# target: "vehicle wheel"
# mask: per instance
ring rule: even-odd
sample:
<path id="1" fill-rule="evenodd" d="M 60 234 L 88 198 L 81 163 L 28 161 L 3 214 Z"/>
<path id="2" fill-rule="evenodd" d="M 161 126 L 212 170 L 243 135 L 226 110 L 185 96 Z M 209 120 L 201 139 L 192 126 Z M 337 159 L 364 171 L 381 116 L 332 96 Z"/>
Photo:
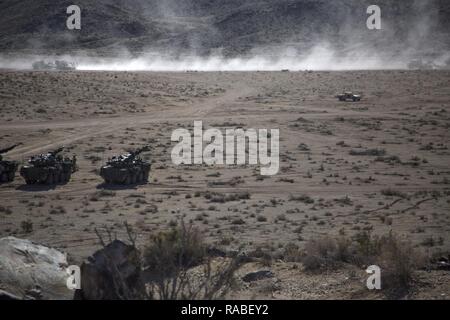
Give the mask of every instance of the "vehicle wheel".
<path id="1" fill-rule="evenodd" d="M 128 175 L 125 180 L 125 184 L 127 185 L 131 184 L 131 176 Z"/>
<path id="2" fill-rule="evenodd" d="M 15 174 L 14 172 L 10 172 L 8 176 L 8 182 L 12 182 L 14 180 Z"/>
<path id="3" fill-rule="evenodd" d="M 138 177 L 138 181 L 136 182 L 141 183 L 142 183 L 144 179 L 144 174 L 143 172 L 139 172 Z"/>
<path id="4" fill-rule="evenodd" d="M 0 182 L 6 182 L 8 177 L 7 178 L 7 174 L 5 173 L 4 173 L 0 175 Z"/>

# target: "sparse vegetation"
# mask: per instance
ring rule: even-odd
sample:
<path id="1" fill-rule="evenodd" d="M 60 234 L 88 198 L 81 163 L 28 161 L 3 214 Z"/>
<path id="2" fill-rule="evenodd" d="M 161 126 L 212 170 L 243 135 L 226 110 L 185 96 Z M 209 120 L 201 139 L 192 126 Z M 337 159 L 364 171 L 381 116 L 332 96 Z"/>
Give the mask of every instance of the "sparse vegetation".
<path id="1" fill-rule="evenodd" d="M 381 192 L 382 195 L 390 197 L 398 197 L 404 199 L 408 198 L 407 194 L 404 193 L 400 191 L 389 188 L 385 189 L 382 189 Z"/>
<path id="2" fill-rule="evenodd" d="M 150 297 L 158 299 L 212 299 L 223 296 L 234 285 L 234 273 L 239 264 L 237 259 L 232 259 L 218 263 L 213 262 L 208 255 L 208 251 L 200 232 L 191 225 L 187 226 L 182 221 L 180 226 L 167 232 L 163 232 L 151 237 L 150 242 L 143 251 L 145 269 L 151 274 L 153 279 L 150 285 L 151 292 Z M 200 266 L 204 267 L 199 269 L 200 274 L 200 278 L 194 276 L 190 271 L 191 267 Z"/>
<path id="3" fill-rule="evenodd" d="M 448 86 L 448 74 L 437 72 L 297 72 L 281 75 L 276 72 L 235 73 L 157 74 L 126 72 L 67 72 L 61 73 L 0 71 L 5 94 L 0 117 L 0 148 L 22 141 L 24 147 L 3 156 L 8 160 L 25 160 L 28 154 L 46 152 L 54 144 L 65 143 L 68 156 L 77 155 L 80 167 L 68 184 L 51 186 L 26 186 L 18 171 L 13 182 L 0 185 L 0 237 L 15 236 L 54 246 L 81 261 L 97 249 L 91 235 L 96 225 L 111 225 L 113 238 L 124 236 L 118 227 L 123 219 L 129 219 L 139 235 L 136 241 L 141 253 L 158 242 L 172 254 L 180 241 L 180 218 L 201 236 L 200 242 L 182 250 L 188 252 L 194 247 L 192 256 L 180 260 L 153 254 L 169 264 L 171 272 L 153 281 L 153 299 L 173 294 L 157 286 L 172 286 L 175 279 L 185 279 L 192 286 L 200 285 L 208 262 L 213 273 L 243 248 L 247 265 L 238 272 L 261 268 L 268 269 L 277 277 L 247 284 L 241 288 L 246 297 L 269 298 L 351 298 L 382 297 L 389 285 L 383 281 L 383 291 L 353 290 L 366 279 L 365 268 L 371 263 L 384 265 L 387 273 L 395 275 L 392 287 L 413 287 L 406 298 L 440 297 L 447 276 L 430 262 L 425 270 L 416 270 L 421 260 L 403 255 L 411 247 L 414 254 L 422 250 L 438 259 L 447 259 L 449 249 L 448 222 L 450 173 L 448 169 L 450 113 L 441 112 L 442 94 Z M 262 176 L 258 165 L 174 165 L 170 160 L 170 132 L 177 128 L 191 125 L 192 114 L 208 115 L 207 127 L 227 128 L 280 128 L 280 154 L 279 173 L 273 176 Z M 153 162 L 148 183 L 125 186 L 104 184 L 98 174 L 101 166 L 109 157 L 148 143 L 152 150 L 144 156 Z M 329 95 L 341 90 L 344 83 L 354 90 L 364 90 L 364 102 L 339 104 Z M 388 235 L 379 236 L 391 230 L 410 239 L 411 244 L 398 237 L 390 242 Z M 189 289 L 181 289 L 176 298 L 189 298 Z M 153 280 L 150 266 L 145 266 L 144 274 Z M 261 292 L 266 287 L 278 287 L 272 292 Z M 318 279 L 328 286 L 310 284 Z M 35 113 L 37 108 L 46 109 L 47 113 Z M 382 103 L 385 93 L 391 103 Z M 203 252 L 197 260 L 197 251 Z"/>
<path id="4" fill-rule="evenodd" d="M 379 149 L 375 148 L 373 149 L 358 150 L 354 149 L 350 150 L 349 154 L 355 156 L 375 156 L 380 157 L 385 155 L 386 153 L 387 152 L 383 149 Z"/>
<path id="5" fill-rule="evenodd" d="M 312 272 L 320 272 L 324 270 L 329 270 L 337 268 L 346 263 L 361 266 L 365 266 L 374 264 L 379 266 L 383 271 L 383 279 L 384 287 L 388 289 L 394 294 L 400 294 L 405 292 L 411 286 L 415 271 L 424 264 L 423 258 L 412 246 L 409 242 L 400 239 L 391 233 L 381 237 L 373 236 L 369 233 L 363 232 L 350 239 L 344 237 L 334 238 L 326 237 L 315 240 L 308 241 L 301 259 L 293 257 L 302 261 L 305 270 Z"/>
<path id="6" fill-rule="evenodd" d="M 223 203 L 232 201 L 236 201 L 250 199 L 250 194 L 247 192 L 242 192 L 230 194 L 225 194 L 213 192 L 206 192 L 204 196 L 204 197 L 212 202 Z"/>
<path id="7" fill-rule="evenodd" d="M 307 204 L 313 204 L 315 202 L 314 199 L 307 195 L 301 195 L 297 196 L 291 195 L 290 194 L 289 201 L 294 201 L 301 202 Z"/>
<path id="8" fill-rule="evenodd" d="M 32 232 L 33 230 L 33 223 L 29 219 L 21 222 L 21 226 L 22 232 L 27 234 Z"/>

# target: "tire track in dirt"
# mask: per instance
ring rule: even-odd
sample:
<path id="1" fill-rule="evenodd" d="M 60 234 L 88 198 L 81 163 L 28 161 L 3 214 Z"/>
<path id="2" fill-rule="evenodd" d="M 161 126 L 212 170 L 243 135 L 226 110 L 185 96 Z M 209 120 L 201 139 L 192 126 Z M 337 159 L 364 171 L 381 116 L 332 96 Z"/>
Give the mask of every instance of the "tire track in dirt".
<path id="1" fill-rule="evenodd" d="M 67 137 L 42 145 L 43 144 L 25 145 L 10 152 L 9 155 L 13 157 L 19 155 L 25 156 L 34 154 L 65 145 L 91 137 L 105 134 L 130 126 L 136 126 L 164 121 L 179 121 L 185 119 L 195 120 L 206 115 L 215 109 L 232 103 L 241 97 L 253 92 L 253 89 L 243 91 L 238 88 L 234 88 L 228 91 L 222 96 L 197 103 L 180 110 L 169 111 L 169 116 L 159 117 L 155 118 L 154 114 L 131 116 L 107 118 L 91 119 L 81 119 L 70 121 L 56 121 L 29 123 L 9 124 L 2 126 L 2 129 L 16 130 L 45 129 L 49 128 L 54 130 L 59 129 L 74 128 L 78 129 L 88 127 L 92 127 L 92 129 L 84 130 L 82 134 L 72 133 Z"/>

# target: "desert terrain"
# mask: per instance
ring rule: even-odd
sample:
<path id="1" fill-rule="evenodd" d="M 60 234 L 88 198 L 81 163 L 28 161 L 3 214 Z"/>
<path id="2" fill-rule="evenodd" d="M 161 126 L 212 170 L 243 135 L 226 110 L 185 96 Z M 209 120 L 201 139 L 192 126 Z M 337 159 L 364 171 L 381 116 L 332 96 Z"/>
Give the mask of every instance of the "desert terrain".
<path id="1" fill-rule="evenodd" d="M 226 251 L 264 252 L 270 261 L 248 263 L 240 272 L 269 268 L 276 276 L 271 278 L 243 285 L 231 296 L 241 298 L 311 299 L 318 298 L 382 298 L 384 295 L 365 290 L 366 274 L 363 269 L 350 266 L 318 275 L 304 273 L 296 263 L 282 258 L 285 248 L 293 245 L 301 249 L 309 240 L 324 237 L 354 236 L 363 232 L 375 235 L 394 233 L 427 257 L 447 256 L 450 252 L 450 71 L 252 72 L 186 72 L 182 73 L 134 72 L 35 72 L 2 70 L 0 74 L 0 149 L 15 143 L 23 143 L 3 157 L 24 164 L 29 156 L 65 146 L 64 155 L 76 155 L 79 169 L 65 185 L 28 187 L 17 172 L 14 183 L 0 185 L 0 237 L 13 236 L 32 240 L 68 253 L 73 263 L 79 263 L 100 247 L 95 230 L 112 230 L 117 239 L 125 237 L 123 222 L 127 221 L 138 234 L 138 244 L 146 244 L 149 234 L 174 227 L 182 219 L 195 225 L 211 245 Z M 280 129 L 280 170 L 276 176 L 261 176 L 257 166 L 240 166 L 174 165 L 171 160 L 171 132 L 178 128 L 192 128 L 194 120 L 202 120 L 204 127 L 227 128 Z M 153 162 L 149 183 L 129 187 L 105 186 L 98 170 L 109 157 L 149 144 L 152 149 L 143 156 Z M 450 276 L 448 271 L 418 270 L 416 285 L 407 297 L 446 299 L 450 298 Z M 334 96 L 346 89 L 362 94 L 361 102 L 340 102 Z"/>

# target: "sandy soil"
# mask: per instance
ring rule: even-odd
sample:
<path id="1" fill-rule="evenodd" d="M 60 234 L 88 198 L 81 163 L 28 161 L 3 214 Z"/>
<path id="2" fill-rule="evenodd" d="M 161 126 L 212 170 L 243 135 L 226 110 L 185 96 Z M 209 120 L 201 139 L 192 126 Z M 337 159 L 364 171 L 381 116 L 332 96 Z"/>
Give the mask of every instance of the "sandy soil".
<path id="1" fill-rule="evenodd" d="M 27 186 L 18 173 L 14 182 L 0 185 L 0 237 L 11 235 L 34 240 L 69 252 L 75 261 L 80 261 L 99 247 L 93 228 L 113 227 L 119 238 L 124 236 L 123 221 L 128 221 L 139 233 L 139 241 L 143 244 L 150 232 L 168 228 L 181 218 L 196 224 L 211 242 L 230 251 L 243 246 L 249 250 L 262 247 L 277 251 L 288 243 L 304 244 L 308 239 L 324 235 L 353 234 L 363 231 L 386 235 L 390 230 L 410 240 L 419 249 L 428 254 L 448 253 L 450 249 L 450 71 L 297 72 L 199 73 L 24 72 L 2 71 L 0 75 L 0 147 L 20 142 L 24 144 L 4 156 L 24 163 L 28 156 L 64 145 L 68 155 L 77 154 L 80 169 L 68 184 L 53 187 Z M 194 120 L 202 120 L 205 126 L 224 128 L 232 127 L 280 129 L 280 173 L 271 177 L 260 177 L 258 167 L 196 166 L 174 166 L 170 160 L 172 130 L 180 127 L 191 128 Z M 153 150 L 145 156 L 153 161 L 150 183 L 129 188 L 104 188 L 98 170 L 106 158 L 149 143 Z M 324 289 L 310 278 L 307 285 L 289 281 L 300 277 L 294 266 L 275 264 L 273 268 L 283 283 L 298 287 L 290 289 L 251 290 L 242 296 L 283 298 L 354 297 L 357 291 L 336 285 L 352 279 L 341 273 L 317 279 L 336 289 Z M 423 274 L 428 285 L 413 297 L 449 298 L 449 274 L 445 273 Z M 250 198 L 217 203 L 207 199 L 207 192 L 229 194 L 249 192 Z M 362 102 L 340 102 L 333 96 L 346 89 L 363 94 Z M 28 219 L 33 223 L 32 231 L 23 229 L 20 224 Z M 354 151 L 372 150 L 379 155 L 356 155 Z M 361 290 L 361 277 L 352 284 Z"/>

